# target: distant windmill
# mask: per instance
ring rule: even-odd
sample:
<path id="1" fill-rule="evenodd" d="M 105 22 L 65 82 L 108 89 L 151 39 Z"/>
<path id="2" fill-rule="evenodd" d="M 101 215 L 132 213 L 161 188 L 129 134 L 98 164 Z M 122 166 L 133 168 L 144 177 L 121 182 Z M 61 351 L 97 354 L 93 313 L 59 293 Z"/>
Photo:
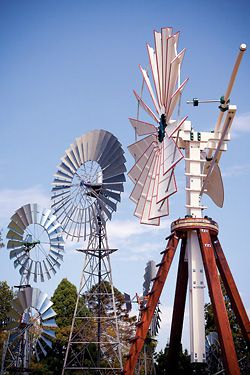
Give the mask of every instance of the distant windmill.
<path id="1" fill-rule="evenodd" d="M 177 191 L 174 173 L 175 166 L 183 157 L 181 148 L 185 153 L 186 201 L 186 217 L 173 222 L 166 249 L 162 252 L 163 256 L 146 305 L 141 318 L 141 323 L 137 328 L 124 369 L 124 374 L 132 374 L 141 351 L 174 256 L 179 240 L 182 239 L 168 357 L 168 373 L 175 373 L 176 358 L 180 346 L 187 289 L 189 280 L 190 329 L 190 349 L 192 362 L 206 362 L 204 318 L 204 269 L 216 319 L 224 366 L 229 374 L 239 374 L 239 368 L 218 275 L 218 269 L 243 333 L 249 344 L 249 321 L 218 239 L 218 225 L 211 219 L 202 215 L 206 207 L 201 204 L 201 197 L 205 192 L 219 207 L 223 206 L 224 194 L 222 178 L 218 164 L 222 153 L 226 148 L 230 130 L 236 111 L 236 106 L 229 104 L 229 98 L 242 57 L 247 47 L 242 43 L 226 93 L 220 100 L 220 112 L 214 132 L 195 132 L 186 117 L 173 120 L 174 113 L 179 117 L 179 110 L 175 113 L 174 111 L 180 99 L 182 91 L 187 81 L 180 83 L 180 69 L 185 50 L 177 52 L 179 33 L 173 33 L 172 28 L 163 28 L 160 32 L 154 31 L 155 48 L 147 47 L 151 71 L 151 81 L 146 71 L 140 67 L 145 82 L 153 103 L 154 111 L 149 107 L 139 95 L 135 93 L 138 104 L 150 118 L 150 122 L 141 121 L 137 118 L 130 121 L 137 135 L 143 138 L 129 146 L 129 150 L 136 162 L 128 174 L 135 185 L 130 197 L 136 204 L 135 214 L 142 224 L 160 225 L 160 218 L 169 214 L 168 198 Z M 202 101 L 194 99 L 192 104 L 197 105 Z"/>
<path id="2" fill-rule="evenodd" d="M 53 303 L 49 300 L 47 295 L 38 289 L 30 286 L 30 282 L 32 277 L 34 282 L 40 281 L 45 282 L 45 277 L 50 280 L 51 274 L 55 274 L 63 259 L 64 243 L 62 236 L 62 229 L 56 218 L 52 213 L 51 210 L 43 209 L 36 204 L 26 204 L 17 210 L 11 218 L 8 228 L 7 238 L 8 240 L 7 247 L 10 251 L 10 260 L 14 259 L 14 267 L 19 269 L 21 280 L 16 297 L 12 302 L 12 309 L 9 316 L 10 322 L 8 326 L 9 330 L 8 340 L 5 342 L 1 370 L 1 375 L 10 371 L 28 373 L 31 359 L 34 354 L 39 361 L 42 355 L 47 356 L 46 347 L 52 347 L 52 340 L 55 336 L 56 323 L 55 318 L 56 314 L 52 308 Z"/>

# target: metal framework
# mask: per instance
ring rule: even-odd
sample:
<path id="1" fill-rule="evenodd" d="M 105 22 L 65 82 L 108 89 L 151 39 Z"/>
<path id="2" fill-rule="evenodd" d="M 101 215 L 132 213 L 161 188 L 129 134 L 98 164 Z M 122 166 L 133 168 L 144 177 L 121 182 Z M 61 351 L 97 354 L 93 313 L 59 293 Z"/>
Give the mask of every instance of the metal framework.
<path id="1" fill-rule="evenodd" d="M 66 374 L 72 371 L 80 370 L 89 374 L 114 374 L 121 373 L 122 369 L 121 347 L 120 344 L 114 292 L 112 280 L 110 256 L 116 249 L 110 249 L 107 242 L 106 227 L 97 216 L 97 226 L 90 237 L 87 249 L 83 250 L 77 250 L 84 253 L 84 264 L 80 286 L 67 348 L 65 358 L 63 370 L 62 374 Z"/>
<path id="2" fill-rule="evenodd" d="M 219 272 L 233 308 L 247 343 L 250 344 L 250 329 L 249 320 L 220 244 L 218 237 L 218 228 L 216 223 L 210 219 L 184 218 L 172 223 L 171 229 L 172 233 L 168 239 L 168 243 L 166 249 L 162 252 L 163 256 L 151 290 L 149 299 L 142 314 L 141 324 L 138 326 L 124 369 L 125 374 L 133 374 L 140 353 L 144 344 L 151 321 L 165 282 L 180 239 L 182 240 L 179 262 L 175 296 L 167 365 L 169 374 L 175 374 L 178 352 L 180 348 L 188 280 L 192 289 L 203 290 L 204 287 L 203 276 L 201 280 L 200 275 L 203 274 L 203 269 L 193 269 L 194 276 L 191 281 L 188 276 L 188 263 L 186 257 L 188 250 L 188 238 L 193 235 L 198 242 L 203 262 L 210 295 L 215 317 L 217 329 L 219 336 L 225 369 L 227 374 L 240 374 L 237 358 L 233 342 L 232 335 L 227 314 L 221 289 L 218 271 Z M 193 353 L 194 357 L 198 363 L 198 353 Z"/>

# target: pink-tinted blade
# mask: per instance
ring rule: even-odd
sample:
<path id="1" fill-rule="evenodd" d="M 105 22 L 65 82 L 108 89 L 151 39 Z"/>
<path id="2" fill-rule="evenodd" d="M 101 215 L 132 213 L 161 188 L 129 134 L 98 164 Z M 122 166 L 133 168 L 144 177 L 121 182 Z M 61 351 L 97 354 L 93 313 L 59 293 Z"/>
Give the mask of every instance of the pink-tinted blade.
<path id="1" fill-rule="evenodd" d="M 154 161 L 157 149 L 158 148 L 151 148 L 151 150 L 148 150 L 148 152 L 146 156 L 141 164 L 141 172 L 139 176 L 138 175 L 137 180 L 130 196 L 130 199 L 136 203 L 137 204 L 139 199 L 142 192 L 143 187 L 146 180 L 147 174 L 148 173 L 147 164 L 150 164 Z M 139 173 L 139 168 L 138 171 Z"/>
<path id="2" fill-rule="evenodd" d="M 156 139 L 157 139 L 155 135 L 149 135 L 143 139 L 134 143 L 129 146 L 128 145 L 128 149 L 131 154 L 134 158 L 136 160 L 138 160 L 147 149 L 153 141 L 154 143 Z"/>
<path id="3" fill-rule="evenodd" d="M 140 105 L 151 118 L 156 122 L 158 122 L 158 118 L 157 117 L 154 113 L 147 105 L 138 94 L 134 91 L 133 91 L 135 96 L 138 101 Z"/>
<path id="4" fill-rule="evenodd" d="M 129 119 L 129 120 L 131 124 L 135 130 L 137 135 L 140 136 L 157 133 L 157 128 L 152 124 L 148 123 L 138 120 L 130 118 Z"/>
<path id="5" fill-rule="evenodd" d="M 145 198 L 145 203 L 141 220 L 141 224 L 159 225 L 160 223 L 160 219 L 156 217 L 154 218 L 150 218 L 150 210 L 153 198 L 153 193 L 155 180 L 157 167 L 157 159 L 155 156 L 154 162 L 153 162 L 149 171 L 148 179 L 150 179 L 148 188 L 146 187 L 146 183 L 144 187 L 145 189 L 147 188 L 147 193 L 145 190 L 146 200 Z M 143 190 L 142 195 L 145 194 Z"/>
<path id="6" fill-rule="evenodd" d="M 151 68 L 152 75 L 153 77 L 156 94 L 159 107 L 161 107 L 160 94 L 160 90 L 158 76 L 158 71 L 157 67 L 156 56 L 153 48 L 151 47 L 147 44 L 147 48 L 148 52 L 149 60 Z"/>
<path id="7" fill-rule="evenodd" d="M 155 155 L 154 152 L 152 152 L 148 161 L 139 178 L 131 194 L 130 198 L 132 199 L 138 204 L 141 197 L 142 192 L 148 176 L 149 170 L 151 167 L 151 166 L 155 159 Z M 138 208 L 136 206 L 135 215 L 141 218 L 142 214 L 142 211 L 143 207 L 136 209 Z M 141 207 L 141 203 L 140 206 Z"/>
<path id="8" fill-rule="evenodd" d="M 188 80 L 187 78 L 179 87 L 174 93 L 171 98 L 170 101 L 168 111 L 166 115 L 166 122 L 168 123 L 171 117 L 174 110 L 179 99 L 180 95 L 182 92 Z"/>
<path id="9" fill-rule="evenodd" d="M 167 135 L 169 138 L 173 136 L 178 130 L 184 122 L 188 117 L 189 116 L 185 116 L 182 120 L 178 121 L 173 121 L 173 120 L 169 122 L 165 130 Z"/>
<path id="10" fill-rule="evenodd" d="M 146 70 L 141 67 L 141 65 L 139 65 L 139 67 L 141 71 L 143 78 L 148 88 L 148 90 L 152 99 L 153 103 L 157 113 L 159 114 L 160 111 L 159 108 L 156 97 L 155 96 L 153 89 Z"/>
<path id="11" fill-rule="evenodd" d="M 185 52 L 185 49 L 184 49 L 171 61 L 168 74 L 167 85 L 167 93 L 168 93 L 165 104 L 167 110 L 168 110 L 169 104 L 170 99 L 175 91 L 180 69 L 180 66 L 183 60 Z"/>
<path id="12" fill-rule="evenodd" d="M 169 138 L 165 137 L 164 140 L 161 145 L 162 147 L 162 155 L 163 169 L 163 173 L 164 175 L 178 163 L 183 157 L 183 155 L 173 139 L 174 138 Z"/>
<path id="13" fill-rule="evenodd" d="M 155 141 L 150 144 L 150 145 L 136 162 L 134 165 L 128 173 L 129 178 L 135 183 L 137 182 L 140 176 L 148 161 L 153 150 L 157 148 L 158 146 L 158 144 L 156 140 Z"/>
<path id="14" fill-rule="evenodd" d="M 154 31 L 155 48 L 156 60 L 157 69 L 159 86 L 160 96 L 160 100 L 161 108 L 164 104 L 163 90 L 162 73 L 163 68 L 162 59 L 162 48 L 161 33 L 156 31 Z"/>
<path id="15" fill-rule="evenodd" d="M 154 182 L 152 198 L 150 207 L 149 212 L 149 220 L 152 219 L 161 218 L 159 217 L 167 216 L 169 213 L 168 204 L 168 200 L 165 201 L 164 204 L 162 202 L 158 203 L 157 204 L 158 187 L 159 183 L 160 163 L 160 153 L 158 153 L 156 157 L 155 171 L 153 172 L 155 173 L 154 178 Z"/>

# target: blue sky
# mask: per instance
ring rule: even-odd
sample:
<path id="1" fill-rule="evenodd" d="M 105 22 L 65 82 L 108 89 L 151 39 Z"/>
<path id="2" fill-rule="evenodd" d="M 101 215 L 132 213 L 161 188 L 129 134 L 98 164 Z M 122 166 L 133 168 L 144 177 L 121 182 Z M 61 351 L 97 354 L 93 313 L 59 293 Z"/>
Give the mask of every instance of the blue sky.
<path id="1" fill-rule="evenodd" d="M 182 80 L 189 76 L 189 82 L 184 91 L 181 112 L 188 116 L 196 130 L 210 130 L 214 128 L 218 113 L 216 105 L 202 105 L 197 108 L 186 105 L 185 101 L 194 97 L 205 99 L 215 99 L 223 95 L 241 42 L 250 44 L 250 6 L 248 1 L 177 1 L 77 1 L 51 1 L 1 0 L 0 5 L 0 122 L 1 126 L 0 193 L 0 224 L 5 234 L 10 216 L 22 205 L 32 201 L 49 207 L 51 183 L 58 163 L 66 148 L 79 136 L 90 130 L 101 128 L 108 130 L 118 137 L 126 152 L 128 171 L 132 166 L 132 161 L 126 149 L 134 140 L 134 133 L 127 119 L 136 114 L 136 103 L 131 89 L 140 89 L 142 79 L 137 65 L 148 66 L 145 44 L 153 42 L 152 30 L 167 26 L 173 26 L 175 30 L 181 32 L 179 49 L 187 48 L 182 70 Z M 249 99 L 250 69 L 249 50 L 244 56 L 230 101 L 238 108 L 228 152 L 221 158 L 221 166 L 224 177 L 225 193 L 225 204 L 223 209 L 216 208 L 208 199 L 203 200 L 209 207 L 207 214 L 219 222 L 220 230 L 220 239 L 246 307 L 250 310 L 249 273 L 250 258 L 248 241 L 250 169 L 249 152 L 250 130 L 250 104 Z M 161 228 L 153 228 L 139 225 L 133 214 L 134 208 L 128 197 L 133 185 L 127 180 L 123 200 L 108 227 L 110 245 L 120 249 L 112 257 L 114 284 L 121 290 L 133 294 L 142 290 L 144 268 L 148 259 L 160 260 L 159 252 L 163 250 L 171 221 L 185 215 L 184 162 L 178 166 L 177 179 L 179 191 L 170 201 L 171 216 L 162 222 Z M 79 244 L 66 244 L 65 260 L 58 274 L 48 282 L 38 286 L 50 295 L 64 276 L 78 286 L 81 272 L 81 255 L 73 251 Z M 158 347 L 164 346 L 169 335 L 170 317 L 177 267 L 177 256 L 161 299 L 164 316 Z M 8 258 L 8 252 L 4 247 L 0 252 L 1 280 L 7 280 L 10 285 L 16 285 L 19 281 L 19 275 Z M 187 321 L 184 331 L 184 345 L 188 346 Z"/>

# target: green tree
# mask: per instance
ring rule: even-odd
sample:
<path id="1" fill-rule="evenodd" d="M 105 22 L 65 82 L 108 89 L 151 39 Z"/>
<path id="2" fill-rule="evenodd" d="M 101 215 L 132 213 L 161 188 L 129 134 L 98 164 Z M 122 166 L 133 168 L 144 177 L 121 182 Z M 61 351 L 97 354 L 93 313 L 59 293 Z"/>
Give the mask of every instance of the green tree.
<path id="1" fill-rule="evenodd" d="M 8 314 L 11 308 L 11 302 L 13 298 L 13 293 L 6 281 L 0 281 L 0 302 L 1 300 L 0 309 L 0 327 L 1 329 L 5 327 L 7 323 L 8 318 Z"/>
<path id="2" fill-rule="evenodd" d="M 57 314 L 56 319 L 57 324 L 61 328 L 71 326 L 73 316 L 77 297 L 77 290 L 75 285 L 69 282 L 65 277 L 59 284 L 54 293 L 51 299 L 54 304 L 53 308 Z"/>

